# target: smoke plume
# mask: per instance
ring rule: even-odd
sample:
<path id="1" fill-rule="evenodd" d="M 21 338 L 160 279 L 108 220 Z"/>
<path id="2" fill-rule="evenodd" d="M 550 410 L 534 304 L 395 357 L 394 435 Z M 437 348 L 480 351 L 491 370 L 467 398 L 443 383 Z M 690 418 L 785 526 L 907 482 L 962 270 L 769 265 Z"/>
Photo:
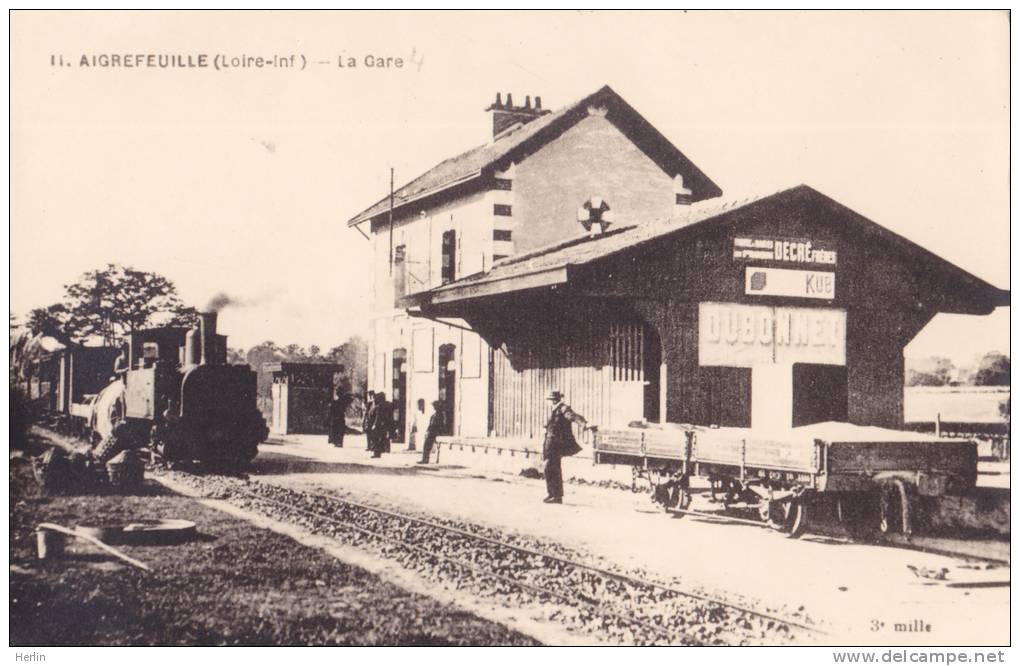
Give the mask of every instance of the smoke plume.
<path id="1" fill-rule="evenodd" d="M 211 298 L 204 308 L 204 311 L 214 312 L 218 312 L 229 306 L 238 306 L 243 305 L 243 302 L 238 299 L 234 298 L 223 292 L 219 292 Z"/>

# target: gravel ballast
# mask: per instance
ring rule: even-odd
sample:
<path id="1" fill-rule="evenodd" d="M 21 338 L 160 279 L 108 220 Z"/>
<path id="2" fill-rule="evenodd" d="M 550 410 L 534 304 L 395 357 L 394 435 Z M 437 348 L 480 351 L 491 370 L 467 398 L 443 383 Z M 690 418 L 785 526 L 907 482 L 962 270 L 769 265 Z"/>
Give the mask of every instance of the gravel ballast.
<path id="1" fill-rule="evenodd" d="M 553 544 L 541 544 L 515 537 L 514 545 L 565 559 L 561 561 L 503 546 L 507 537 L 472 524 L 428 517 L 424 523 L 359 505 L 342 498 L 295 490 L 257 481 L 230 477 L 169 473 L 175 483 L 183 483 L 204 496 L 227 501 L 244 509 L 282 521 L 395 561 L 424 578 L 471 595 L 542 616 L 543 621 L 559 623 L 571 631 L 589 635 L 594 640 L 623 644 L 669 644 L 692 645 L 773 644 L 806 640 L 805 631 L 783 621 L 661 588 L 641 584 L 570 564 L 580 561 L 579 555 Z"/>
<path id="2" fill-rule="evenodd" d="M 109 645 L 534 645 L 532 638 L 429 597 L 407 591 L 329 555 L 167 491 L 149 480 L 140 494 L 124 496 L 42 496 L 38 492 L 28 460 L 12 457 L 10 469 L 10 642 L 12 646 Z M 176 546 L 122 546 L 122 551 L 154 568 L 151 574 L 127 565 L 95 549 L 71 542 L 64 557 L 37 560 L 35 526 L 44 521 L 65 525 L 98 525 L 164 518 L 185 518 L 198 524 L 199 538 Z"/>

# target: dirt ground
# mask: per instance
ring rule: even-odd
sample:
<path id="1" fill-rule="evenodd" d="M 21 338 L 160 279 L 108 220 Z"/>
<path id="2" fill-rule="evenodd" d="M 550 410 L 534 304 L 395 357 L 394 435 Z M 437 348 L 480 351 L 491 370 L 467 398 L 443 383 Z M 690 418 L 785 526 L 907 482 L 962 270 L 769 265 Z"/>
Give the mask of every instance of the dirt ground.
<path id="1" fill-rule="evenodd" d="M 960 558 L 850 541 L 814 531 L 799 539 L 787 539 L 774 532 L 747 525 L 719 523 L 690 516 L 672 519 L 650 504 L 646 495 L 569 484 L 563 505 L 543 505 L 544 481 L 517 476 L 493 475 L 451 464 L 416 466 L 413 454 L 394 453 L 373 461 L 355 441 L 342 450 L 327 446 L 324 437 L 307 437 L 298 442 L 263 447 L 250 472 L 254 478 L 295 488 L 335 494 L 375 506 L 485 526 L 513 539 L 517 534 L 589 555 L 601 563 L 672 580 L 676 586 L 738 603 L 789 614 L 802 607 L 807 615 L 832 627 L 831 635 L 842 644 L 930 645 L 935 644 L 999 644 L 1009 636 L 1009 567 L 968 562 Z M 932 633 L 902 633 L 893 628 L 922 609 Z M 1004 552 L 1008 560 L 1009 542 L 981 543 Z M 945 569 L 945 580 L 934 580 L 926 576 Z M 872 620 L 885 624 L 885 629 L 874 633 Z M 712 507 L 702 497 L 699 506 Z"/>
<path id="2" fill-rule="evenodd" d="M 14 455 L 10 465 L 10 640 L 11 646 L 122 645 L 533 645 L 533 639 L 461 610 L 392 585 L 363 570 L 340 562 L 331 556 L 169 492 L 151 482 L 136 496 L 40 496 L 27 459 Z M 90 546 L 70 544 L 63 558 L 37 560 L 35 526 L 43 520 L 63 525 L 98 525 L 157 518 L 186 518 L 199 524 L 199 538 L 177 546 L 122 546 L 123 551 L 153 568 L 152 574 L 130 566 Z"/>

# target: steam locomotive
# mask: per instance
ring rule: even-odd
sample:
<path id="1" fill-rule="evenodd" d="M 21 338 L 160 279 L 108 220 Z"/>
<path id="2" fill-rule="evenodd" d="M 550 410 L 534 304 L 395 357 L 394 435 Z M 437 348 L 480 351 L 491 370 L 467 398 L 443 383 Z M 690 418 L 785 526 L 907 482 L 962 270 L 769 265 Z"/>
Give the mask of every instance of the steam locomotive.
<path id="1" fill-rule="evenodd" d="M 85 418 L 92 435 L 106 451 L 148 447 L 154 456 L 169 464 L 198 462 L 213 468 L 236 469 L 257 456 L 257 446 L 269 436 L 266 422 L 257 407 L 257 382 L 255 372 L 247 366 L 226 364 L 226 337 L 216 333 L 217 313 L 206 312 L 199 315 L 200 324 L 194 328 L 164 327 L 136 331 L 128 336 L 120 357 L 114 362 L 114 380 L 86 404 L 72 406 L 73 413 Z"/>

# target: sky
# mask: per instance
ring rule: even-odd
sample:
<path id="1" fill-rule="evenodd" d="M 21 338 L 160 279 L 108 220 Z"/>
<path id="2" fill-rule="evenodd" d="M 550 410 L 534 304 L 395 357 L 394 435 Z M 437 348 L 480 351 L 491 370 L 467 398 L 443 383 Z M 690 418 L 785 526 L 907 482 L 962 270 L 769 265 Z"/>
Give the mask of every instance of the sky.
<path id="1" fill-rule="evenodd" d="M 498 92 L 542 97 L 545 108 L 560 108 L 608 83 L 723 189 L 725 198 L 749 196 L 805 183 L 1001 288 L 1009 288 L 1009 38 L 1007 12 L 424 13 L 420 12 L 15 12 L 11 21 L 11 311 L 17 315 L 54 302 L 82 273 L 113 261 L 162 274 L 174 281 L 183 300 L 199 308 L 221 291 L 243 303 L 220 313 L 220 330 L 242 349 L 266 340 L 328 348 L 368 329 L 368 242 L 345 221 L 387 194 L 391 166 L 399 186 L 436 163 L 492 137 L 485 109 Z M 989 348 L 1009 352 L 1008 308 L 987 317 L 938 316 L 907 348 L 907 356 L 944 355 L 964 364 Z M 81 57 L 126 53 L 238 59 L 250 56 L 293 58 L 305 69 L 82 67 Z M 365 59 L 402 58 L 404 67 L 368 67 Z"/>

